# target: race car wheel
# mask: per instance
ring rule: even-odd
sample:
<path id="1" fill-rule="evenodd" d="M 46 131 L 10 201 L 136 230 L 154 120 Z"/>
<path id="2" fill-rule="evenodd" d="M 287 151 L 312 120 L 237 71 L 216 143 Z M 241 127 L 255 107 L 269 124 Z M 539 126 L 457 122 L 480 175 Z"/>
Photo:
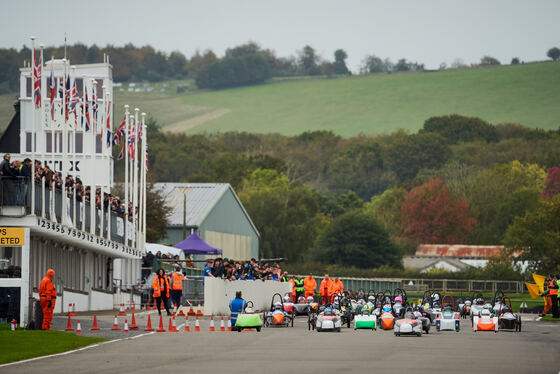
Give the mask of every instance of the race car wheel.
<path id="1" fill-rule="evenodd" d="M 322 331 L 321 328 L 317 328 L 317 330 L 316 328 L 317 332 L 321 332 Z"/>
<path id="2" fill-rule="evenodd" d="M 521 319 L 519 319 L 518 326 L 518 332 L 521 332 L 522 323 Z"/>
<path id="3" fill-rule="evenodd" d="M 341 332 L 341 328 L 339 327 L 336 331 L 340 333 Z"/>
<path id="4" fill-rule="evenodd" d="M 425 328 L 427 329 L 424 329 L 425 333 L 428 334 L 429 334 L 429 329 Z"/>
<path id="5" fill-rule="evenodd" d="M 237 331 L 240 332 L 242 331 L 242 328 L 241 327 L 237 327 Z"/>
<path id="6" fill-rule="evenodd" d="M 347 328 L 350 328 L 350 320 L 348 320 L 347 323 Z"/>
<path id="7" fill-rule="evenodd" d="M 395 333 L 394 332 L 395 336 L 400 336 L 400 334 L 396 332 Z"/>
<path id="8" fill-rule="evenodd" d="M 256 327 L 256 331 L 259 332 L 261 331 L 261 327 Z"/>

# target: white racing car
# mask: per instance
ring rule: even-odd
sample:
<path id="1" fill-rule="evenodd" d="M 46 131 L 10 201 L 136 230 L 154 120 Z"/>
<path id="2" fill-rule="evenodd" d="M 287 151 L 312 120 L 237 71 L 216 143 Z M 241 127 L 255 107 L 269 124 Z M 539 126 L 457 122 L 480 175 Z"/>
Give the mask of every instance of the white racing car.
<path id="1" fill-rule="evenodd" d="M 455 307 L 453 299 L 451 295 L 445 295 L 442 300 L 443 309 L 437 313 L 436 322 L 436 331 L 454 331 L 459 332 L 460 328 L 460 312 L 455 311 Z M 445 303 L 448 298 L 450 302 Z"/>
<path id="2" fill-rule="evenodd" d="M 406 335 L 411 335 L 422 336 L 422 321 L 417 319 L 414 315 L 412 308 L 408 307 L 404 314 L 404 318 L 396 320 L 394 326 L 394 332 L 395 336 Z"/>
<path id="3" fill-rule="evenodd" d="M 340 332 L 342 324 L 341 317 L 334 308 L 326 307 L 324 311 L 318 314 L 315 324 L 316 329 L 318 332 L 325 331 L 335 331 Z"/>

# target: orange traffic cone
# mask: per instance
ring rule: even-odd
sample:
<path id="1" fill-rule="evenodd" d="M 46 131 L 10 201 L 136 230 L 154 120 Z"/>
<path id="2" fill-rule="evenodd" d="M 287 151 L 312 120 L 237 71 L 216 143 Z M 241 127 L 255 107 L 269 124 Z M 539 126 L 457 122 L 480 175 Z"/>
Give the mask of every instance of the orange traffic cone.
<path id="1" fill-rule="evenodd" d="M 184 330 L 185 332 L 189 332 L 191 331 L 190 328 L 189 324 L 188 315 L 186 317 L 185 329 Z"/>
<path id="2" fill-rule="evenodd" d="M 146 328 L 144 331 L 154 331 L 154 329 L 152 328 L 150 315 L 148 315 L 147 327 Z"/>
<path id="3" fill-rule="evenodd" d="M 211 317 L 209 331 L 211 332 L 215 331 L 214 320 L 212 315 Z"/>
<path id="4" fill-rule="evenodd" d="M 185 315 L 183 311 L 183 306 L 182 302 L 180 303 L 179 314 L 178 312 L 177 316 L 185 316 Z"/>
<path id="5" fill-rule="evenodd" d="M 125 319 L 124 328 L 123 332 L 128 333 L 129 331 L 128 323 L 127 319 Z"/>
<path id="6" fill-rule="evenodd" d="M 82 333 L 80 320 L 77 320 L 77 325 L 76 332 L 77 334 L 81 334 Z"/>
<path id="7" fill-rule="evenodd" d="M 69 304 L 69 311 L 68 315 L 71 316 L 75 316 L 77 315 L 75 309 L 75 305 L 76 304 L 73 303 Z"/>
<path id="8" fill-rule="evenodd" d="M 133 311 L 132 316 L 132 318 L 130 328 L 130 330 L 137 330 L 139 329 L 137 325 L 136 326 L 135 315 Z"/>
<path id="9" fill-rule="evenodd" d="M 94 313 L 93 327 L 89 330 L 93 331 L 100 330 L 100 328 L 98 326 L 97 322 L 97 318 L 95 314 Z"/>
<path id="10" fill-rule="evenodd" d="M 200 308 L 200 302 L 198 302 L 198 305 L 196 315 L 199 316 L 203 316 L 203 315 Z"/>
<path id="11" fill-rule="evenodd" d="M 195 316 L 196 314 L 193 309 L 192 303 L 190 303 L 189 310 L 187 313 L 188 316 Z"/>
<path id="12" fill-rule="evenodd" d="M 65 331 L 74 331 L 73 326 L 72 328 L 71 317 L 72 316 L 68 315 L 68 320 L 67 329 L 66 327 Z"/>
<path id="13" fill-rule="evenodd" d="M 227 331 L 232 331 L 231 318 L 232 317 L 228 316 Z"/>
<path id="14" fill-rule="evenodd" d="M 224 319 L 222 315 L 220 323 L 220 331 L 224 331 L 223 332 L 225 331 Z"/>
<path id="15" fill-rule="evenodd" d="M 195 325 L 195 332 L 200 332 L 200 327 L 199 323 L 198 316 L 196 316 Z"/>
<path id="16" fill-rule="evenodd" d="M 164 332 L 166 331 L 163 326 L 163 322 L 162 317 L 160 314 L 160 319 L 159 328 L 155 331 L 160 332 Z"/>
<path id="17" fill-rule="evenodd" d="M 174 332 L 172 323 L 172 319 L 170 316 L 169 319 L 168 330 L 166 331 L 170 332 Z"/>
<path id="18" fill-rule="evenodd" d="M 119 316 L 115 315 L 114 320 L 114 324 L 111 330 L 121 330 L 118 325 L 118 317 Z"/>
<path id="19" fill-rule="evenodd" d="M 125 307 L 125 305 L 124 304 L 120 304 L 120 310 L 118 314 L 120 316 L 126 316 Z"/>

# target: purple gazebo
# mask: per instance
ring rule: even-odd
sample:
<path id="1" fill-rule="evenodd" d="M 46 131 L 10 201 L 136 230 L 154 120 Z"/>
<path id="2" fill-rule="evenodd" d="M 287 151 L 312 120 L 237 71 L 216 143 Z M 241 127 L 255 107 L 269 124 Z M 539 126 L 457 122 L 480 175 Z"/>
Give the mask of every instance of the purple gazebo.
<path id="1" fill-rule="evenodd" d="M 183 241 L 174 245 L 173 247 L 180 249 L 186 254 L 193 255 L 214 255 L 221 254 L 222 250 L 211 246 L 202 239 L 195 233 L 193 233 Z"/>

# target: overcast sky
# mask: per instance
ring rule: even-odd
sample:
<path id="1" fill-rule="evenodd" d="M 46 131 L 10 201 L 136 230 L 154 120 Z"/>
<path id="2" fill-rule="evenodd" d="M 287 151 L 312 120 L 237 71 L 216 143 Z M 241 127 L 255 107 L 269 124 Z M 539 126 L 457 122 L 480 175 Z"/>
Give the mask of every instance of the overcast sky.
<path id="1" fill-rule="evenodd" d="M 483 55 L 490 55 L 507 64 L 515 56 L 524 61 L 545 60 L 548 48 L 560 45 L 560 0 L 426 0 L 345 0 L 208 0 L 160 1 L 96 0 L 92 1 L 68 0 L 57 1 L 3 0 L 0 6 L 0 47 L 20 47 L 25 44 L 30 45 L 29 36 L 35 35 L 39 43 L 47 45 L 63 45 L 66 31 L 69 45 L 78 42 L 101 45 L 112 44 L 118 46 L 131 42 L 136 45 L 148 44 L 165 51 L 179 50 L 189 57 L 197 50 L 211 49 L 222 56 L 226 48 L 254 40 L 263 47 L 274 49 L 279 57 L 293 55 L 308 43 L 324 58 L 332 60 L 334 50 L 344 48 L 349 55 L 348 66 L 356 71 L 365 55 L 372 54 L 395 61 L 400 58 L 425 63 L 427 68 L 436 68 L 443 62 L 449 64 L 459 57 L 467 63 L 478 62 Z"/>

